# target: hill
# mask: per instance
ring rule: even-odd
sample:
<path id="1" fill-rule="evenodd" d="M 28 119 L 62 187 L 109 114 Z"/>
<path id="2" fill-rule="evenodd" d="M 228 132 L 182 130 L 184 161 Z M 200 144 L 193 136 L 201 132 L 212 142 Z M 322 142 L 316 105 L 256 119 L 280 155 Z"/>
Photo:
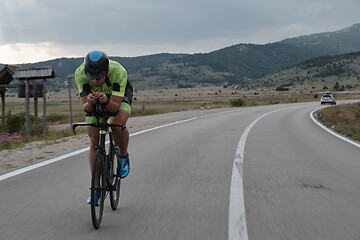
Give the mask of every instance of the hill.
<path id="1" fill-rule="evenodd" d="M 205 54 L 199 54 L 189 55 L 179 59 L 174 59 L 168 62 L 151 68 L 139 69 L 132 72 L 132 78 L 137 86 L 146 87 L 162 86 L 169 85 L 174 86 L 177 82 L 180 87 L 187 86 L 189 87 L 201 84 L 238 84 L 242 85 L 249 81 L 297 64 L 316 57 L 327 55 L 335 55 L 341 53 L 347 53 L 356 51 L 360 51 L 360 24 L 356 24 L 348 28 L 334 32 L 321 33 L 284 40 L 280 42 L 263 45 L 247 44 L 239 44 Z"/>
<path id="2" fill-rule="evenodd" d="M 150 67 L 153 65 L 159 64 L 176 58 L 180 58 L 187 55 L 185 54 L 171 54 L 165 53 L 163 54 L 157 54 L 144 56 L 134 57 L 120 57 L 110 56 L 111 59 L 119 62 L 128 70 L 130 70 L 145 67 Z M 24 64 L 23 66 L 49 66 L 53 67 L 57 77 L 63 77 L 70 74 L 74 74 L 76 69 L 84 60 L 84 58 L 62 58 L 31 64 Z"/>
<path id="3" fill-rule="evenodd" d="M 57 78 L 51 80 L 47 82 L 47 87 L 52 91 L 57 91 L 64 87 L 64 78 L 68 75 L 73 75 L 76 69 L 84 60 L 84 58 L 61 58 L 57 59 L 41 62 L 30 64 L 22 64 L 21 66 L 25 67 L 48 66 L 53 67 Z M 171 54 L 165 53 L 163 54 L 157 54 L 144 56 L 134 57 L 110 57 L 111 59 L 120 62 L 130 73 L 133 69 L 137 69 L 145 67 L 150 67 L 154 65 L 169 61 L 175 58 L 180 58 L 187 55 L 185 54 Z M 0 64 L 0 69 L 5 65 Z"/>
<path id="4" fill-rule="evenodd" d="M 279 42 L 262 45 L 250 44 L 238 44 L 208 53 L 200 54 L 160 54 L 131 58 L 111 57 L 123 64 L 128 71 L 130 80 L 136 88 L 146 88 L 189 87 L 200 85 L 218 84 L 237 85 L 246 85 L 253 80 L 295 65 L 310 59 L 327 55 L 331 56 L 346 53 L 360 51 L 360 24 L 356 24 L 352 26 L 335 32 L 320 33 L 288 39 Z M 53 66 L 57 77 L 62 78 L 68 74 L 72 74 L 76 68 L 84 60 L 81 58 L 63 58 L 34 64 L 29 66 L 44 65 Z M 61 82 L 56 86 L 60 87 L 63 83 L 63 79 L 51 81 L 50 86 L 56 85 L 56 81 Z"/>
<path id="5" fill-rule="evenodd" d="M 323 56 L 306 61 L 293 67 L 288 68 L 278 72 L 270 74 L 258 79 L 251 81 L 249 81 L 245 84 L 248 89 L 267 88 L 275 88 L 281 91 L 296 89 L 300 91 L 320 92 L 329 90 L 332 91 L 341 91 L 360 90 L 360 52 L 346 54 L 333 56 Z"/>
<path id="6" fill-rule="evenodd" d="M 360 24 L 355 24 L 350 27 L 338 31 L 332 32 L 328 32 L 317 34 L 313 34 L 311 35 L 298 37 L 290 39 L 286 39 L 280 42 L 285 44 L 292 45 L 300 48 L 300 49 L 312 52 L 315 55 L 321 56 L 326 55 L 337 55 L 346 53 L 359 51 L 360 45 Z"/>

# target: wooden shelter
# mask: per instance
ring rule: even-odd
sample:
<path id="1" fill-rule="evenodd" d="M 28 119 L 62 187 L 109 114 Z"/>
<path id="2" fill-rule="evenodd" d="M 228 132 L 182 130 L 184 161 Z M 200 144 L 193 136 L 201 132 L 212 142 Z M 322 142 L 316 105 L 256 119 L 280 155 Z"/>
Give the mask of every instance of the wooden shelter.
<path id="1" fill-rule="evenodd" d="M 37 110 L 38 98 L 43 98 L 43 130 L 46 131 L 46 79 L 51 78 L 55 78 L 55 74 L 52 67 L 31 67 L 33 68 L 11 67 L 10 65 L 6 65 L 4 69 L 0 72 L 0 89 L 4 89 L 3 91 L 5 92 L 5 88 L 14 86 L 19 87 L 19 97 L 25 97 L 25 118 L 26 136 L 30 136 L 30 118 L 29 114 L 30 102 L 30 97 L 34 98 L 34 107 L 35 119 L 37 119 Z M 14 85 L 9 83 L 14 79 L 20 81 L 20 84 Z M 5 107 L 5 98 L 4 96 L 3 105 L 3 110 Z M 42 80 L 42 84 L 41 84 L 36 80 Z M 9 79 L 10 79 L 9 72 L 12 76 L 10 82 Z M 3 79 L 1 74 L 4 70 Z M 2 84 L 4 83 L 9 82 L 6 84 Z M 4 111 L 3 114 L 4 117 Z"/>
<path id="2" fill-rule="evenodd" d="M 18 85 L 10 84 L 12 82 L 13 78 L 13 74 L 15 73 L 16 69 L 20 68 L 20 66 L 14 65 L 5 65 L 3 69 L 0 72 L 0 92 L 2 103 L 2 126 L 4 126 L 5 108 L 5 93 L 8 87 L 9 88 L 14 87 L 18 87 Z"/>

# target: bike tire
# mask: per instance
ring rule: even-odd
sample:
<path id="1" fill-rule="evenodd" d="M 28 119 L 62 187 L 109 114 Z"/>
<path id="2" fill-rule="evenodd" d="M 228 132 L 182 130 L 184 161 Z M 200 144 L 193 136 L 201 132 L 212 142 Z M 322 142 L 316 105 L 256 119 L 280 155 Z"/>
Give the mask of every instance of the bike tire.
<path id="1" fill-rule="evenodd" d="M 104 203 L 106 192 L 106 173 L 104 157 L 103 153 L 101 149 L 98 149 L 95 156 L 93 169 L 92 173 L 91 188 L 91 212 L 92 222 L 95 229 L 99 228 L 101 224 L 103 215 Z M 95 205 L 95 200 L 94 202 L 95 194 L 95 189 L 100 189 L 100 193 L 99 206 Z M 95 187 L 96 185 L 96 177 L 97 169 L 99 169 L 100 179 L 100 183 L 99 187 Z"/>
<path id="2" fill-rule="evenodd" d="M 119 157 L 115 150 L 116 146 L 115 143 L 111 143 L 109 148 L 109 156 L 108 154 L 109 159 L 109 163 L 110 167 L 109 172 L 109 178 L 111 186 L 110 195 L 110 203 L 111 207 L 114 211 L 117 209 L 119 202 L 120 197 L 121 179 L 118 174 L 118 162 L 117 158 Z"/>

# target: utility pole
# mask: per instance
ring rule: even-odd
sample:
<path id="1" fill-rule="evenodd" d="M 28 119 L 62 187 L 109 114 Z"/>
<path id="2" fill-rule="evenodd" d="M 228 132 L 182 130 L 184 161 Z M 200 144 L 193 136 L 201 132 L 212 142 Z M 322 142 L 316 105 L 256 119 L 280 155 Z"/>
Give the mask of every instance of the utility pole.
<path id="1" fill-rule="evenodd" d="M 26 137 L 30 137 L 30 104 L 30 91 L 29 80 L 25 79 L 25 96 L 26 100 L 25 107 L 25 123 L 26 133 Z"/>
<path id="2" fill-rule="evenodd" d="M 65 85 L 68 87 L 69 97 L 69 105 L 70 121 L 70 128 L 72 128 L 73 121 L 72 116 L 72 107 L 71 92 L 72 84 L 71 86 L 72 78 L 74 77 L 68 76 L 67 77 L 67 81 L 65 81 Z"/>

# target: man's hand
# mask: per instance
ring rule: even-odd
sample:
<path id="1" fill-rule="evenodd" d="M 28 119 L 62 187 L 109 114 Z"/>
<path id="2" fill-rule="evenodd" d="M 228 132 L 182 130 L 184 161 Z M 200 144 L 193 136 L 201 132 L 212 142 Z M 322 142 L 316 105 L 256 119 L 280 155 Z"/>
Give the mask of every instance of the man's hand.
<path id="1" fill-rule="evenodd" d="M 90 104 L 95 104 L 98 98 L 97 93 L 90 93 L 92 94 L 88 94 L 87 97 L 87 102 Z"/>
<path id="2" fill-rule="evenodd" d="M 105 103 L 109 100 L 108 99 L 105 93 L 98 93 L 98 99 L 100 103 Z"/>
<path id="3" fill-rule="evenodd" d="M 90 104 L 95 104 L 97 100 L 98 101 L 101 103 L 105 103 L 109 100 L 108 99 L 105 93 L 97 92 L 94 93 L 88 94 L 87 97 L 87 102 Z"/>

